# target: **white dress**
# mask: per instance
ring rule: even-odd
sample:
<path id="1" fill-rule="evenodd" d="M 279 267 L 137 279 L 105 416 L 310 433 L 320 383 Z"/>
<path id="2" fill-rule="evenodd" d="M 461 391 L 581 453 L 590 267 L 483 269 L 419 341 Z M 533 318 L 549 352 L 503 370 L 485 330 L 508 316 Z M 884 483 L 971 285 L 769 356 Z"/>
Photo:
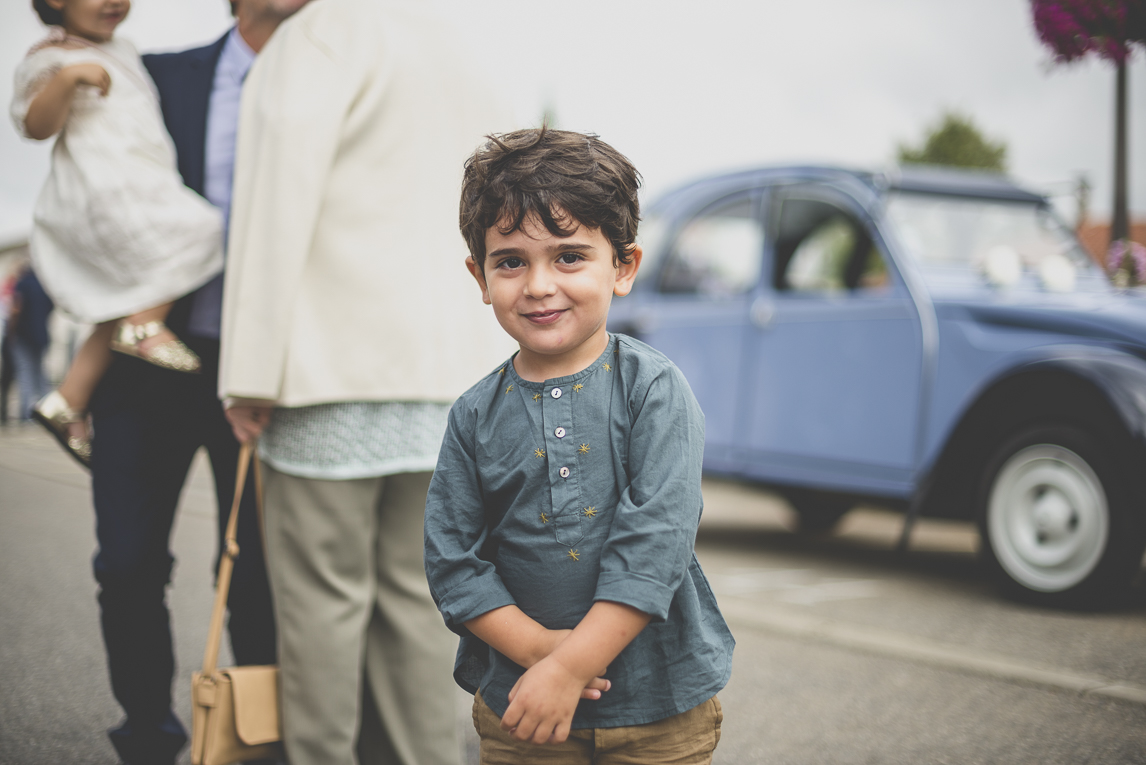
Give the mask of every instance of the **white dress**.
<path id="1" fill-rule="evenodd" d="M 184 186 L 177 171 L 174 148 L 164 126 L 155 89 L 133 45 L 119 39 L 71 50 L 55 46 L 40 47 L 24 59 L 16 70 L 11 115 L 22 135 L 29 104 L 58 69 L 82 62 L 99 63 L 110 75 L 111 87 L 105 98 L 93 87 L 78 87 L 68 119 L 53 148 L 50 174 L 36 202 L 30 248 L 33 265 L 42 284 L 58 306 L 81 320 L 94 323 L 121 317 L 173 300 L 203 285 L 223 268 L 221 213 L 207 201 Z"/>

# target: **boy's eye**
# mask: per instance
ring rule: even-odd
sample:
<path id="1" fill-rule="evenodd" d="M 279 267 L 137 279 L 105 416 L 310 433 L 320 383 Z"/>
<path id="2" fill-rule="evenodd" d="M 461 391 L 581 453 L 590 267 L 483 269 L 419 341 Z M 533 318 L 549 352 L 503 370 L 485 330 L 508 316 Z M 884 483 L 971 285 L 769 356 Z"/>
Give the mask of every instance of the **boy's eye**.
<path id="1" fill-rule="evenodd" d="M 516 257 L 509 257 L 499 261 L 496 267 L 500 269 L 516 269 L 521 267 L 524 265 L 524 261 L 520 258 Z"/>
<path id="2" fill-rule="evenodd" d="M 559 262 L 566 264 L 573 264 L 584 259 L 580 253 L 571 251 L 563 253 L 559 257 Z"/>

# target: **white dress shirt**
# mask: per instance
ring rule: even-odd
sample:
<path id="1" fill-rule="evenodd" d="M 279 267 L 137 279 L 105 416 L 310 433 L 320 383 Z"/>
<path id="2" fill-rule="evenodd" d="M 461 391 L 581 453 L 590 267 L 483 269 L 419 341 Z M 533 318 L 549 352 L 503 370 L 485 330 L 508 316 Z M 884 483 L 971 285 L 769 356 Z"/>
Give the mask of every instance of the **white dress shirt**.
<path id="1" fill-rule="evenodd" d="M 229 222 L 234 171 L 234 162 L 242 86 L 256 55 L 239 33 L 237 28 L 233 28 L 226 38 L 217 63 L 209 103 L 206 131 L 204 191 L 207 199 L 222 212 L 225 233 Z M 189 322 L 189 334 L 215 339 L 220 337 L 222 304 L 223 274 L 221 270 L 214 278 L 194 294 Z"/>

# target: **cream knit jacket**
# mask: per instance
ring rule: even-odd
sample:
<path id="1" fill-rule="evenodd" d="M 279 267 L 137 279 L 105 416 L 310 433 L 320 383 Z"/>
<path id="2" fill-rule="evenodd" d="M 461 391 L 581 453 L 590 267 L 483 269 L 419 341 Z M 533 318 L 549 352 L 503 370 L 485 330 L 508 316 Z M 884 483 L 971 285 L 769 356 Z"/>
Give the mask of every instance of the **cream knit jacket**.
<path id="1" fill-rule="evenodd" d="M 225 288 L 219 389 L 221 397 L 266 398 L 286 407 L 338 401 L 451 401 L 489 371 L 514 349 L 465 268 L 466 248 L 457 228 L 462 164 L 487 133 L 513 128 L 487 83 L 477 78 L 448 28 L 414 3 L 385 0 L 315 0 L 281 26 L 263 50 L 249 75 L 242 101 Z"/>

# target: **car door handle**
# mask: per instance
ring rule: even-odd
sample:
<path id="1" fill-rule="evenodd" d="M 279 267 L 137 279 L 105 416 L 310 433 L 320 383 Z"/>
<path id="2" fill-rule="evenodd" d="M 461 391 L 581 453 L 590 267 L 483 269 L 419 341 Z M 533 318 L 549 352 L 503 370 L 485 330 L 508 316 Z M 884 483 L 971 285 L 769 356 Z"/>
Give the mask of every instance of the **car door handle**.
<path id="1" fill-rule="evenodd" d="M 759 329 L 767 329 L 771 324 L 775 315 L 775 306 L 772 300 L 761 297 L 757 297 L 753 302 L 750 308 L 750 322 Z"/>

